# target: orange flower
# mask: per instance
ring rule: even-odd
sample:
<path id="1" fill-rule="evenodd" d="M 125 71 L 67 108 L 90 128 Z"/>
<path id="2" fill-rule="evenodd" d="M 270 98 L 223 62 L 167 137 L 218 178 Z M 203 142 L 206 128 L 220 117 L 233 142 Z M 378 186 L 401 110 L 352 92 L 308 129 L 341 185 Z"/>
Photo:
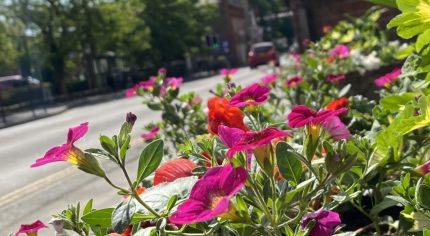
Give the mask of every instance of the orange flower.
<path id="1" fill-rule="evenodd" d="M 330 55 L 326 57 L 327 62 L 332 63 L 333 63 L 335 59 L 336 58 Z"/>
<path id="2" fill-rule="evenodd" d="M 239 108 L 228 105 L 228 100 L 225 98 L 214 97 L 208 100 L 209 113 L 208 114 L 208 128 L 210 133 L 214 134 L 218 134 L 218 125 L 224 125 L 233 128 L 238 128 L 248 132 L 249 128 L 243 123 L 244 116 Z"/>
<path id="3" fill-rule="evenodd" d="M 347 97 L 342 97 L 342 98 L 334 100 L 329 103 L 326 108 L 328 110 L 337 110 L 343 108 L 348 108 L 349 104 L 349 101 Z"/>
<path id="4" fill-rule="evenodd" d="M 129 225 L 126 230 L 122 233 L 121 234 L 115 233 L 110 233 L 109 236 L 131 236 L 132 231 L 132 227 L 133 226 Z"/>
<path id="5" fill-rule="evenodd" d="M 323 28 L 323 33 L 325 33 L 325 34 L 331 31 L 332 29 L 333 28 L 329 25 L 324 25 Z"/>
<path id="6" fill-rule="evenodd" d="M 349 101 L 347 97 L 342 97 L 342 98 L 334 100 L 327 105 L 326 108 L 327 110 L 331 110 L 333 111 L 338 110 L 344 108 L 348 109 L 349 107 Z M 340 116 L 338 117 L 343 117 L 347 116 L 348 112 L 348 110 L 347 110 L 338 115 Z"/>

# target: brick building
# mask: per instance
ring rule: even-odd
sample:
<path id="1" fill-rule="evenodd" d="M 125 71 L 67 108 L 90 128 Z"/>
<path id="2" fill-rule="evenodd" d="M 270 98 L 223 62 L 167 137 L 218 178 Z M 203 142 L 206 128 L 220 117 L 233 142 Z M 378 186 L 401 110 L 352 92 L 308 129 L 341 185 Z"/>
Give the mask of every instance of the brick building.
<path id="1" fill-rule="evenodd" d="M 364 0 L 286 0 L 287 5 L 289 6 L 294 13 L 294 27 L 295 35 L 298 41 L 301 42 L 306 38 L 313 40 L 315 40 L 322 36 L 322 30 L 325 25 L 333 26 L 338 22 L 345 19 L 347 15 L 356 17 L 361 15 L 374 5 Z M 396 10 L 392 9 L 383 14 L 381 21 L 381 26 L 385 26 L 389 20 L 399 13 Z"/>

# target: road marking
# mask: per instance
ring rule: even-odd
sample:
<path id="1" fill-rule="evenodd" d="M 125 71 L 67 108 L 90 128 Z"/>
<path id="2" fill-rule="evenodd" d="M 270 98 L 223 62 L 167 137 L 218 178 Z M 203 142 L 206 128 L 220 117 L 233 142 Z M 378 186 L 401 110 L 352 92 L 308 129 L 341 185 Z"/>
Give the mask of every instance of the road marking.
<path id="1" fill-rule="evenodd" d="M 61 171 L 55 173 L 51 175 L 47 176 L 27 185 L 7 194 L 0 197 L 0 208 L 4 207 L 5 206 L 10 203 L 14 202 L 24 196 L 29 195 L 36 191 L 40 190 L 45 187 L 48 186 L 53 183 L 58 182 L 62 179 L 80 171 L 74 165 L 73 167 L 69 167 Z"/>
<path id="2" fill-rule="evenodd" d="M 39 191 L 54 183 L 61 182 L 61 180 L 72 175 L 76 173 L 81 172 L 76 166 L 71 166 L 64 169 L 53 174 L 49 175 L 27 185 L 17 189 L 16 190 L 2 196 L 0 196 L 0 209 L 11 203 L 16 201 L 25 196 L 30 195 L 37 191 Z M 133 146 L 139 142 L 142 142 L 140 137 L 138 136 L 131 140 L 131 146 Z"/>

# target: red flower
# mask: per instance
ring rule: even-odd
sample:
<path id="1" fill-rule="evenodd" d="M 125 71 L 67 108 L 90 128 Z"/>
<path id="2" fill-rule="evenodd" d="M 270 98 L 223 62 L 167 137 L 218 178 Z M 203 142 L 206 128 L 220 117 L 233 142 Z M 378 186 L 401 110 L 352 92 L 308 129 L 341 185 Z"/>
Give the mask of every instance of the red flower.
<path id="1" fill-rule="evenodd" d="M 326 110 L 330 110 L 333 111 L 338 110 L 342 108 L 349 108 L 349 100 L 347 97 L 343 97 L 332 101 L 326 106 Z M 342 113 L 338 116 L 342 117 L 347 115 L 348 111 L 346 111 Z"/>
<path id="2" fill-rule="evenodd" d="M 132 227 L 130 224 L 125 231 L 121 234 L 115 233 L 110 233 L 109 236 L 131 236 L 132 231 Z"/>
<path id="3" fill-rule="evenodd" d="M 208 100 L 208 106 L 209 110 L 208 115 L 208 128 L 210 133 L 214 134 L 218 134 L 218 125 L 224 125 L 229 127 L 236 128 L 246 131 L 250 130 L 243 122 L 244 117 L 241 110 L 236 107 L 230 106 L 228 100 L 225 98 L 214 97 Z"/>
<path id="4" fill-rule="evenodd" d="M 192 174 L 192 170 L 197 167 L 197 164 L 196 164 L 190 160 L 181 158 L 179 158 L 165 163 L 156 170 L 155 173 L 153 183 L 154 181 L 154 186 L 164 182 L 171 182 L 179 178 L 191 176 Z"/>

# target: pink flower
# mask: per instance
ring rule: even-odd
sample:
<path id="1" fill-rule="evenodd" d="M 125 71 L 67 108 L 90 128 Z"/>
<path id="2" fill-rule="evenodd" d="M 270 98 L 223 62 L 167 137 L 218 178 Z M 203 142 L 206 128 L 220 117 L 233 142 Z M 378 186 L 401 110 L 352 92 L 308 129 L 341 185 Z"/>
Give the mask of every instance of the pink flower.
<path id="1" fill-rule="evenodd" d="M 158 74 L 161 75 L 166 75 L 167 71 L 165 68 L 162 67 L 158 69 Z"/>
<path id="2" fill-rule="evenodd" d="M 136 95 L 137 92 L 139 88 L 141 88 L 145 90 L 152 91 L 152 90 L 157 78 L 153 76 L 151 76 L 151 77 L 148 81 L 144 81 L 140 82 L 139 83 L 135 85 L 131 88 L 126 91 L 126 97 L 130 97 Z"/>
<path id="3" fill-rule="evenodd" d="M 401 69 L 397 68 L 396 67 L 393 71 L 382 76 L 375 80 L 374 82 L 376 86 L 381 88 L 386 87 L 388 87 L 392 82 L 398 78 L 401 73 Z"/>
<path id="4" fill-rule="evenodd" d="M 237 74 L 237 68 L 227 69 L 229 68 L 224 68 L 220 70 L 220 74 L 226 77 L 232 77 L 236 72 Z"/>
<path id="5" fill-rule="evenodd" d="M 175 89 L 179 88 L 182 84 L 183 82 L 183 78 L 181 77 L 175 78 L 177 77 L 171 77 L 166 79 L 167 83 L 167 84 L 170 88 Z"/>
<path id="6" fill-rule="evenodd" d="M 125 96 L 128 97 L 134 96 L 136 93 L 139 87 L 139 85 L 137 84 L 135 85 L 131 88 L 126 90 Z"/>
<path id="7" fill-rule="evenodd" d="M 278 74 L 274 73 L 267 75 L 261 79 L 261 83 L 262 82 L 264 86 L 268 86 L 274 83 L 278 78 Z"/>
<path id="8" fill-rule="evenodd" d="M 154 138 L 155 138 L 158 133 L 160 128 L 157 126 L 153 126 L 155 127 L 151 128 L 149 132 L 147 133 L 142 134 L 141 137 L 146 140 L 150 140 Z"/>
<path id="9" fill-rule="evenodd" d="M 330 51 L 330 55 L 340 58 L 345 58 L 349 56 L 349 48 L 345 45 L 342 44 L 338 45 L 333 49 Z"/>
<path id="10" fill-rule="evenodd" d="M 312 138 L 315 143 L 320 134 L 320 128 L 324 127 L 333 139 L 338 140 L 345 138 L 349 138 L 350 136 L 349 132 L 346 126 L 341 122 L 339 118 L 333 118 L 347 110 L 346 108 L 342 108 L 337 110 L 324 110 L 316 111 L 311 109 L 304 105 L 298 105 L 293 108 L 291 112 L 288 116 L 288 123 L 289 127 L 294 128 L 298 128 L 304 126 L 306 126 L 308 133 Z"/>
<path id="11" fill-rule="evenodd" d="M 149 80 L 140 82 L 139 83 L 138 85 L 145 90 L 152 90 L 155 83 L 157 79 L 155 76 L 151 76 Z"/>
<path id="12" fill-rule="evenodd" d="M 52 148 L 46 152 L 44 156 L 36 160 L 34 164 L 31 165 L 31 167 L 36 167 L 47 164 L 53 162 L 62 161 L 66 161 L 72 164 L 78 166 L 82 170 L 88 173 L 96 175 L 102 177 L 106 176 L 104 171 L 98 162 L 95 157 L 89 154 L 85 154 L 82 150 L 74 146 L 74 143 L 85 135 L 88 130 L 88 123 L 83 123 L 78 126 L 70 128 L 68 134 L 67 142 L 59 146 Z"/>
<path id="13" fill-rule="evenodd" d="M 169 222 L 176 224 L 189 224 L 197 222 L 203 222 L 211 220 L 217 217 L 233 220 L 238 219 L 235 213 L 236 209 L 229 199 L 243 187 L 247 178 L 247 171 L 242 167 L 234 168 L 232 164 L 228 164 L 221 167 L 215 167 L 211 168 L 205 173 L 201 179 L 196 182 L 191 191 L 190 196 L 187 200 L 178 207 L 177 211 L 172 214 L 169 218 Z"/>
<path id="14" fill-rule="evenodd" d="M 301 225 L 304 229 L 311 220 L 315 220 L 316 222 L 314 226 L 309 234 L 309 236 L 331 236 L 334 234 L 335 230 L 336 227 L 341 224 L 341 221 L 338 213 L 333 211 L 325 210 L 320 209 L 320 210 L 310 213 L 305 214 Z"/>
<path id="15" fill-rule="evenodd" d="M 338 116 L 333 116 L 328 119 L 321 124 L 324 128 L 330 135 L 333 139 L 337 141 L 344 140 L 348 140 L 351 136 L 351 135 L 348 129 L 341 121 Z"/>
<path id="16" fill-rule="evenodd" d="M 197 96 L 194 97 L 191 102 L 191 106 L 193 106 L 197 105 L 202 102 L 202 97 L 201 97 L 197 95 Z"/>
<path id="17" fill-rule="evenodd" d="M 35 163 L 30 166 L 35 167 L 47 164 L 48 163 L 59 161 L 66 161 L 71 163 L 77 165 L 85 159 L 84 153 L 79 149 L 74 146 L 74 143 L 81 138 L 87 133 L 88 129 L 88 122 L 78 125 L 80 126 L 73 127 L 69 129 L 68 134 L 67 142 L 60 146 L 55 147 L 47 151 L 45 155 L 41 158 L 37 159 Z"/>
<path id="18" fill-rule="evenodd" d="M 243 89 L 236 94 L 232 97 L 229 103 L 229 105 L 237 107 L 241 107 L 249 105 L 257 105 L 263 103 L 267 100 L 271 90 L 264 86 L 259 85 L 258 83 L 255 83 Z"/>
<path id="19" fill-rule="evenodd" d="M 235 128 L 231 128 L 226 126 L 220 125 L 218 130 L 218 134 L 220 138 L 223 142 L 229 149 L 226 155 L 227 157 L 231 158 L 236 152 L 252 150 L 265 145 L 270 144 L 273 139 L 289 136 L 290 134 L 285 131 L 281 131 L 275 128 L 267 128 L 261 131 L 256 133 L 251 131 L 245 131 Z"/>
<path id="20" fill-rule="evenodd" d="M 14 235 L 17 236 L 24 233 L 28 235 L 29 236 L 37 236 L 38 229 L 39 230 L 43 228 L 48 228 L 47 226 L 43 224 L 44 223 L 39 220 L 37 220 L 31 224 L 23 224 L 21 225 L 19 231 Z"/>
<path id="21" fill-rule="evenodd" d="M 293 77 L 284 82 L 284 85 L 288 87 L 292 87 L 292 88 L 296 87 L 297 84 L 299 84 L 305 80 L 300 76 L 296 76 L 294 77 Z"/>
<path id="22" fill-rule="evenodd" d="M 289 56 L 292 56 L 294 60 L 295 64 L 295 68 L 297 69 L 300 68 L 301 62 L 301 55 L 297 53 L 289 53 Z"/>
<path id="23" fill-rule="evenodd" d="M 330 82 L 334 82 L 338 81 L 343 80 L 347 77 L 346 76 L 341 74 L 342 75 L 334 75 L 330 74 L 329 76 L 328 74 L 327 80 Z"/>
<path id="24" fill-rule="evenodd" d="M 420 166 L 419 166 L 415 169 L 416 171 L 417 172 L 424 175 L 430 172 L 430 161 L 429 161 L 424 164 Z"/>

